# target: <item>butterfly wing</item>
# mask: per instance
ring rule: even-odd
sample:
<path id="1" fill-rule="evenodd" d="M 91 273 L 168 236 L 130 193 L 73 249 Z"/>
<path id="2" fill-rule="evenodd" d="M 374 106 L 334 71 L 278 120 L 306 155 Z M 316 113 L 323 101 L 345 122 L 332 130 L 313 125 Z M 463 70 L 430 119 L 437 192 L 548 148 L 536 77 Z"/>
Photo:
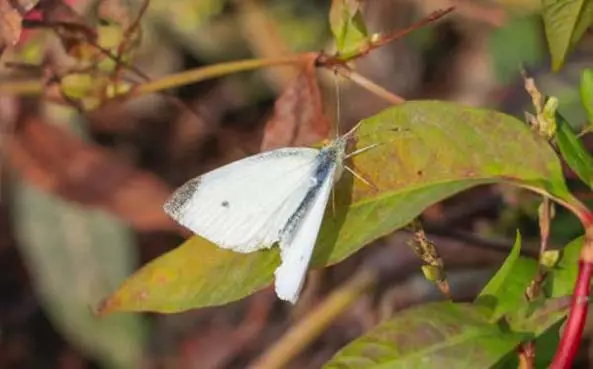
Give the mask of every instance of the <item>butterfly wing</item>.
<path id="1" fill-rule="evenodd" d="M 309 148 L 284 148 L 259 154 L 228 164 L 189 181 L 176 190 L 164 206 L 165 212 L 182 225 L 199 235 L 222 247 L 239 252 L 251 252 L 271 245 L 279 239 L 279 233 L 300 204 L 307 193 L 309 187 L 311 171 L 315 164 L 318 150 Z"/>
<path id="2" fill-rule="evenodd" d="M 303 285 L 322 221 L 334 180 L 338 163 L 332 161 L 318 164 L 322 167 L 321 175 L 316 176 L 320 182 L 318 187 L 311 187 L 300 206 L 289 220 L 280 237 L 281 265 L 275 270 L 275 287 L 276 293 L 280 299 L 288 301 L 294 304 L 297 300 Z"/>

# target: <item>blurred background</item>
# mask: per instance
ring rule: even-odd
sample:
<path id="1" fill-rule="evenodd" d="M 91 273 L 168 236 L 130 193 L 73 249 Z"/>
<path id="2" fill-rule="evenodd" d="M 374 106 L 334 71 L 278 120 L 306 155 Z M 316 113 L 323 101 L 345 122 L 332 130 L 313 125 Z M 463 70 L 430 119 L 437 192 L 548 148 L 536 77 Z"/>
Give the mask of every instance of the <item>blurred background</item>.
<path id="1" fill-rule="evenodd" d="M 300 303 L 294 308 L 278 301 L 270 288 L 223 307 L 200 309 L 178 314 L 116 314 L 99 320 L 91 313 L 98 303 L 140 266 L 181 244 L 186 236 L 160 209 L 171 190 L 194 176 L 260 150 L 267 122 L 273 113 L 275 100 L 297 75 L 294 68 L 272 68 L 234 74 L 126 101 L 113 102 L 81 114 L 68 105 L 56 104 L 48 73 L 55 75 L 66 63 L 67 56 L 55 33 L 43 27 L 26 27 L 18 46 L 3 53 L 0 84 L 0 176 L 0 368 L 244 368 L 259 357 L 295 323 L 362 266 L 384 268 L 381 260 L 391 260 L 390 271 L 371 292 L 365 293 L 342 316 L 292 360 L 288 368 L 318 368 L 347 343 L 404 308 L 442 298 L 438 289 L 423 277 L 418 259 L 406 243 L 411 234 L 400 231 L 377 241 L 337 265 L 312 272 Z M 356 61 L 356 71 L 406 99 L 440 99 L 501 110 L 523 119 L 523 111 L 532 109 L 519 72 L 523 65 L 533 75 L 542 91 L 560 99 L 560 112 L 574 125 L 587 122 L 577 91 L 581 70 L 593 66 L 591 35 L 587 33 L 560 73 L 552 74 L 537 0 L 458 1 L 456 12 Z M 329 0 L 152 0 L 140 22 L 141 38 L 134 38 L 133 64 L 153 80 L 177 72 L 237 59 L 282 57 L 293 53 L 334 49 L 328 22 Z M 427 209 L 422 217 L 425 230 L 444 260 L 453 295 L 460 300 L 472 300 L 508 255 L 517 227 L 522 231 L 525 254 L 537 255 L 539 235 L 537 215 L 540 198 L 512 187 L 489 186 L 472 189 Z M 371 32 L 388 32 L 405 27 L 452 3 L 445 0 L 364 0 L 364 17 Z M 339 90 L 341 131 L 389 106 L 386 102 L 355 85 L 341 81 Z M 71 0 L 67 3 L 85 19 L 100 10 L 132 23 L 143 2 Z M 558 207 L 552 226 L 551 245 L 557 249 L 582 233 L 578 220 Z M 326 113 L 332 122 L 337 118 L 335 78 L 329 73 L 318 73 Z M 587 340 L 578 361 L 584 368 L 593 358 L 593 348 Z M 591 193 L 574 182 L 573 189 L 583 202 L 590 202 Z M 67 87 L 87 92 L 97 80 Z M 6 22 L 6 5 L 12 2 L 3 0 L 0 13 Z M 84 101 L 83 108 L 94 108 L 93 101 Z"/>

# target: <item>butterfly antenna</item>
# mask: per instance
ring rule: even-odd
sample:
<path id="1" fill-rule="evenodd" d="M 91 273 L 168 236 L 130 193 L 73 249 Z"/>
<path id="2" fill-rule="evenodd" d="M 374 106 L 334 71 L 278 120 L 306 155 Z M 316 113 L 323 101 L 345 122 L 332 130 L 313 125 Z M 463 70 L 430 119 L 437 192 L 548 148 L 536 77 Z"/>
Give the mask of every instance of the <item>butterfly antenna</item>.
<path id="1" fill-rule="evenodd" d="M 341 107 L 341 98 L 339 82 L 339 76 L 336 69 L 334 72 L 334 80 L 336 99 L 336 117 L 335 122 L 336 120 L 335 131 L 335 139 L 337 140 L 339 137 L 339 128 L 341 116 L 340 117 Z M 335 210 L 336 206 L 335 191 L 332 187 L 331 193 L 332 201 L 332 216 L 335 216 L 336 212 Z"/>
<path id="2" fill-rule="evenodd" d="M 336 69 L 334 72 L 335 91 L 336 95 L 336 121 L 335 138 L 337 139 L 339 136 L 339 129 L 341 117 L 341 98 L 339 82 L 339 76 Z"/>

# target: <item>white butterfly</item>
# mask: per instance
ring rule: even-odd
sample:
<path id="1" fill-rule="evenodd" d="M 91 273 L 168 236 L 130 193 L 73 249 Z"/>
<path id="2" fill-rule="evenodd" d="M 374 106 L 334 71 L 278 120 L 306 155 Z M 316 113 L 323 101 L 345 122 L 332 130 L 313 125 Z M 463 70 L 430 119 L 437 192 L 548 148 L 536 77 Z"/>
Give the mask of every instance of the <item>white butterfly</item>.
<path id="1" fill-rule="evenodd" d="M 321 149 L 305 148 L 283 148 L 265 152 L 239 160 L 190 180 L 175 191 L 164 205 L 165 212 L 183 226 L 223 248 L 243 253 L 247 253 L 270 247 L 278 241 L 280 247 L 282 263 L 275 271 L 275 290 L 279 298 L 294 304 L 297 300 L 303 284 L 332 187 L 342 173 L 344 167 L 360 179 L 364 180 L 342 163 L 345 159 L 376 146 L 371 145 L 348 154 L 345 153 L 347 143 L 359 125 Z"/>

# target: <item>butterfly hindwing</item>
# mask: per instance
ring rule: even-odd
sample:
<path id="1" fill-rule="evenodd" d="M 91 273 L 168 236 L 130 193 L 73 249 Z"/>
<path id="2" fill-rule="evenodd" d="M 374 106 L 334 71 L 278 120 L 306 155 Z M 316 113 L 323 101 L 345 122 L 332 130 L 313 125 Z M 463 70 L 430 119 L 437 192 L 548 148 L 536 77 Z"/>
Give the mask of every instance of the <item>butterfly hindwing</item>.
<path id="1" fill-rule="evenodd" d="M 292 303 L 296 302 L 304 283 L 309 265 L 331 191 L 338 164 L 334 161 L 320 162 L 316 179 L 320 181 L 318 186 L 310 188 L 301 205 L 283 230 L 280 238 L 281 264 L 275 271 L 275 287 L 278 297 Z"/>

